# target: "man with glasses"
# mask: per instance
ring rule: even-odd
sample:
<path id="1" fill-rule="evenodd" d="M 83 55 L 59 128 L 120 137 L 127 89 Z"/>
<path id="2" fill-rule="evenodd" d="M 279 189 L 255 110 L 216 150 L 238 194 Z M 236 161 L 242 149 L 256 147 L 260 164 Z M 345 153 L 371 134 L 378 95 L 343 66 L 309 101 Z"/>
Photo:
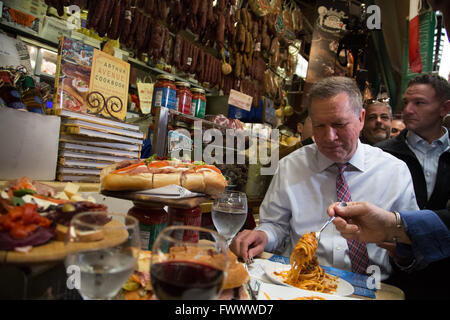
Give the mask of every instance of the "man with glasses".
<path id="1" fill-rule="evenodd" d="M 390 105 L 384 102 L 377 100 L 371 100 L 365 103 L 364 108 L 366 110 L 364 126 L 362 130 L 360 139 L 362 143 L 373 145 L 382 141 L 389 139 L 391 131 L 392 111 Z"/>

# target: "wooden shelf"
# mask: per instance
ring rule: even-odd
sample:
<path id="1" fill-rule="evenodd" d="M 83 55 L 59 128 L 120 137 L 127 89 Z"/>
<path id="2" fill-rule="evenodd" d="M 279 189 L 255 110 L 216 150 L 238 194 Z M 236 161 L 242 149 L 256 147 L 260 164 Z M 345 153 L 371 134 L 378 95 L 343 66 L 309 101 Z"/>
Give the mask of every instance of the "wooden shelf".
<path id="1" fill-rule="evenodd" d="M 218 92 L 214 89 L 209 89 L 202 86 L 190 80 L 183 77 L 178 76 L 155 67 L 150 66 L 145 63 L 134 58 L 132 58 L 128 57 L 128 62 L 133 65 L 148 71 L 155 73 L 169 75 L 173 77 L 178 81 L 188 82 L 192 87 L 196 87 L 205 90 L 205 92 L 210 93 L 216 93 Z"/>
<path id="2" fill-rule="evenodd" d="M 55 51 L 58 49 L 58 43 L 56 42 L 50 41 L 42 37 L 36 32 L 32 32 L 31 30 L 27 30 L 19 25 L 13 25 L 4 21 L 0 22 L 0 28 L 8 32 L 14 33 L 20 36 L 20 39 L 25 42 L 48 50 Z M 127 62 L 137 67 L 153 73 L 170 75 L 173 76 L 176 80 L 190 83 L 191 86 L 203 89 L 208 93 L 217 93 L 217 90 L 213 89 L 206 88 L 202 86 L 197 83 L 183 77 L 169 73 L 165 71 L 149 65 L 145 63 L 134 58 L 129 57 Z"/>
<path id="3" fill-rule="evenodd" d="M 215 127 L 224 130 L 231 129 L 233 129 L 204 119 L 195 117 L 190 115 L 184 114 L 178 111 L 171 109 L 169 109 L 169 113 L 176 115 L 176 116 L 190 120 L 191 122 L 196 121 L 201 121 L 203 125 L 204 124 L 211 127 Z M 249 138 L 257 138 L 270 142 L 271 140 L 270 138 L 266 138 L 261 136 L 251 135 L 249 135 Z"/>
<path id="4" fill-rule="evenodd" d="M 183 113 L 173 109 L 169 109 L 169 113 L 176 116 L 176 117 L 183 118 L 189 120 L 189 122 L 201 121 L 202 123 L 207 125 L 211 127 L 218 127 L 216 128 L 227 130 L 225 129 L 230 129 L 229 127 L 223 126 L 213 122 L 207 120 Z"/>
<path id="5" fill-rule="evenodd" d="M 17 24 L 15 24 L 5 21 L 1 21 L 0 23 L 0 27 L 5 31 L 29 38 L 33 40 L 41 42 L 46 45 L 44 48 L 48 49 L 47 45 L 48 46 L 52 48 L 58 48 L 58 43 L 44 38 L 39 35 L 39 33 L 33 31 L 21 26 Z"/>

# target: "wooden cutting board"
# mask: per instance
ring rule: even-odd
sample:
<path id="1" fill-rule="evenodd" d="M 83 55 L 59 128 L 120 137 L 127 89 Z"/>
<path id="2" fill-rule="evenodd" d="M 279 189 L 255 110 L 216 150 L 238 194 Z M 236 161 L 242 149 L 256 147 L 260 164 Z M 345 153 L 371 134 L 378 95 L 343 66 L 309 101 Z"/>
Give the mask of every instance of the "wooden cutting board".
<path id="1" fill-rule="evenodd" d="M 108 230 L 102 240 L 89 242 L 74 242 L 66 244 L 62 241 L 51 241 L 46 244 L 34 247 L 27 253 L 22 253 L 15 251 L 4 251 L 0 250 L 0 264 L 4 263 L 9 264 L 35 264 L 57 262 L 65 259 L 65 258 L 69 253 L 82 250 L 86 250 L 101 249 L 115 246 L 127 239 L 128 235 L 127 231 L 122 228 L 118 228 L 113 230 Z M 113 220 L 107 225 L 120 227 L 122 224 L 117 221 Z"/>
<path id="2" fill-rule="evenodd" d="M 188 198 L 178 199 L 163 198 L 142 194 L 138 194 L 133 192 L 125 191 L 112 191 L 102 190 L 101 193 L 106 196 L 113 197 L 121 199 L 130 200 L 137 203 L 142 204 L 149 203 L 160 204 L 165 206 L 188 209 L 196 207 L 212 198 L 208 196 L 201 196 Z"/>

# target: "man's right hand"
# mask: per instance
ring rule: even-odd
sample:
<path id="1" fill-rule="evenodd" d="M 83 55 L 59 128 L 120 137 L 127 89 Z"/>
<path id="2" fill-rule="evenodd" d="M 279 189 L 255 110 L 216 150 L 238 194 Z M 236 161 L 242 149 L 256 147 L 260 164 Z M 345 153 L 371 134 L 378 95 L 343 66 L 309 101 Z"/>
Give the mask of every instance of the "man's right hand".
<path id="1" fill-rule="evenodd" d="M 230 249 L 239 257 L 246 261 L 258 255 L 263 252 L 266 244 L 268 240 L 267 234 L 265 232 L 257 230 L 244 230 L 235 237 L 230 245 Z"/>
<path id="2" fill-rule="evenodd" d="M 340 207 L 335 204 L 331 205 L 328 209 L 328 213 L 330 216 L 337 215 L 333 222 L 337 229 L 344 238 L 357 240 L 358 241 L 379 243 L 385 241 L 388 237 L 388 232 L 395 224 L 395 218 L 394 214 L 367 202 L 348 202 L 346 207 Z"/>
<path id="3" fill-rule="evenodd" d="M 396 219 L 394 213 L 387 211 L 368 202 L 348 202 L 346 207 L 341 207 L 336 203 L 332 204 L 328 209 L 329 217 L 336 216 L 333 222 L 337 229 L 345 239 L 353 239 L 359 241 L 379 244 L 381 247 L 383 242 L 392 240 L 395 234 L 398 238 L 399 242 L 409 243 L 408 238 L 403 230 L 399 231 L 396 227 Z M 383 248 L 392 249 L 392 245 Z"/>

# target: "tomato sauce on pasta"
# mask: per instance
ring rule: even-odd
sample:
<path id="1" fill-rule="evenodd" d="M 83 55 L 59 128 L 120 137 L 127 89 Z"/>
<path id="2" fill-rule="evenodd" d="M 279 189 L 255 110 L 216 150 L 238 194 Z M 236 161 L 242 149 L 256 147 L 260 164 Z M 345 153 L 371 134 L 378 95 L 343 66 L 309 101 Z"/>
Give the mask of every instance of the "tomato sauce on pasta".
<path id="1" fill-rule="evenodd" d="M 327 274 L 320 266 L 315 253 L 318 246 L 318 242 L 313 231 L 312 233 L 305 233 L 299 240 L 294 248 L 290 257 L 290 262 L 291 266 L 290 270 L 280 272 L 275 274 L 282 276 L 285 283 L 302 289 L 326 293 L 334 293 L 337 288 L 337 281 L 338 277 Z"/>

